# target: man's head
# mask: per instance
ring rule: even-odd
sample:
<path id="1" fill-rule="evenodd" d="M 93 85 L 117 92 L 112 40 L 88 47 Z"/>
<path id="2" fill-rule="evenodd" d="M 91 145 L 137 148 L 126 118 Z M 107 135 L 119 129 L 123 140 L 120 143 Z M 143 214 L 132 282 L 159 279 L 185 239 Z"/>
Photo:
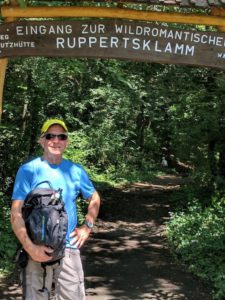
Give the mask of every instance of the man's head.
<path id="1" fill-rule="evenodd" d="M 50 162 L 56 161 L 60 160 L 65 149 L 68 143 L 68 131 L 67 127 L 64 122 L 64 121 L 57 119 L 50 119 L 46 121 L 45 121 L 41 129 L 41 136 L 40 143 L 44 150 L 44 157 Z"/>

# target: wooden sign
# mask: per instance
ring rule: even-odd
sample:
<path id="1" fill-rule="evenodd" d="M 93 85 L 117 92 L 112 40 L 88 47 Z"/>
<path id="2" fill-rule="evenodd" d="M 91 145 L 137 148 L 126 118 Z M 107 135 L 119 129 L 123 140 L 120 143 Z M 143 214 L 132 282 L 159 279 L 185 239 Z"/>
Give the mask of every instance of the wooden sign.
<path id="1" fill-rule="evenodd" d="M 205 32 L 172 29 L 166 26 L 158 26 L 152 23 L 137 21 L 105 20 L 83 20 L 81 21 L 26 21 L 7 23 L 0 25 L 0 58 L 6 57 L 25 56 L 66 57 L 110 58 L 125 59 L 140 61 L 176 64 L 182 64 L 211 67 L 217 68 L 225 70 L 225 33 Z"/>

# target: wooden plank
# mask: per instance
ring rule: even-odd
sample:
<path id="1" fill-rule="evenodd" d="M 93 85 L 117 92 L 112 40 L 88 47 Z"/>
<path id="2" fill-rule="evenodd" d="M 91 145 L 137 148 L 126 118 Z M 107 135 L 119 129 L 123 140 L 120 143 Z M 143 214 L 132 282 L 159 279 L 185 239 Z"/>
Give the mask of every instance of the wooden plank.
<path id="1" fill-rule="evenodd" d="M 225 26 L 225 18 L 220 16 L 215 16 L 199 14 L 170 13 L 165 12 L 145 11 L 129 9 L 116 8 L 94 7 L 29 7 L 25 8 L 15 7 L 1 7 L 1 13 L 2 17 L 29 18 L 46 18 L 69 17 L 76 17 L 99 18 L 111 18 L 148 21 L 156 21 L 170 23 L 196 24 L 218 26 Z"/>
<path id="2" fill-rule="evenodd" d="M 3 108 L 3 94 L 5 78 L 6 68 L 7 68 L 8 60 L 7 58 L 2 58 L 4 59 L 0 59 L 0 121 L 1 119 Z"/>
<path id="3" fill-rule="evenodd" d="M 0 58 L 0 121 L 1 123 L 3 108 L 3 95 L 5 79 L 5 75 L 8 62 L 8 58 Z M 8 18 L 4 21 L 7 23 L 8 22 L 12 22 L 16 20 L 13 18 Z M 17 5 L 16 1 L 12 1 L 12 5 Z M 1 42 L 1 38 L 0 40 Z"/>
<path id="4" fill-rule="evenodd" d="M 166 26 L 157 26 L 151 23 L 136 21 L 108 20 L 86 20 L 84 21 L 25 21 L 8 23 L 0 26 L 0 57 L 31 56 L 60 57 L 73 57 L 106 58 L 127 59 L 137 61 L 156 62 L 174 64 L 182 64 L 211 67 L 225 70 L 225 33 L 207 32 L 180 30 L 172 29 Z"/>
<path id="5" fill-rule="evenodd" d="M 0 58 L 0 121 L 1 123 L 3 108 L 3 95 L 5 79 L 5 76 L 8 63 L 8 58 Z M 15 18 L 11 17 L 7 18 L 5 20 L 6 24 L 8 22 L 12 22 L 16 20 Z M 9 1 L 12 6 L 17 6 L 18 4 L 17 0 L 11 0 Z M 1 38 L 0 40 L 1 42 Z"/>
<path id="6" fill-rule="evenodd" d="M 8 58 L 0 58 L 0 121 L 1 123 L 3 108 L 3 95 L 5 79 L 5 76 L 8 63 Z M 16 0 L 10 0 L 9 2 L 12 8 L 18 5 L 18 1 Z M 9 17 L 5 19 L 5 21 L 6 23 L 16 21 L 16 18 L 12 17 Z M 1 42 L 1 38 L 0 40 Z"/>

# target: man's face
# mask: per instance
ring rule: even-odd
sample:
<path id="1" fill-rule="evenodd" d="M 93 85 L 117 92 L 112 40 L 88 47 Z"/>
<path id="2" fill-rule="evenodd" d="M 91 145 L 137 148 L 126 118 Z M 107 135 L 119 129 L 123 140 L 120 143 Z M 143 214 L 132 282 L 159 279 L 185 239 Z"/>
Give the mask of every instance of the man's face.
<path id="1" fill-rule="evenodd" d="M 52 137 L 49 135 L 48 134 L 58 135 L 62 134 L 66 134 L 63 128 L 59 125 L 52 125 L 41 139 L 41 144 L 44 150 L 44 155 L 51 156 L 62 156 L 63 153 L 68 143 L 68 139 L 63 140 L 56 136 L 54 137 L 53 135 Z M 50 137 L 52 138 L 48 139 L 46 139 Z"/>

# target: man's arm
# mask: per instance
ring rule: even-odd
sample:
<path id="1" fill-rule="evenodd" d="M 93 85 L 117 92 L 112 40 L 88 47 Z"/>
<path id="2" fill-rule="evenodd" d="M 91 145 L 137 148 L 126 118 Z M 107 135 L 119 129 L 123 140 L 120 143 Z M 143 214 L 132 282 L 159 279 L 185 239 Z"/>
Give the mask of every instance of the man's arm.
<path id="1" fill-rule="evenodd" d="M 19 241 L 20 241 L 24 249 L 30 256 L 34 261 L 43 262 L 50 260 L 51 258 L 52 249 L 49 248 L 45 246 L 42 246 L 36 245 L 32 242 L 27 233 L 24 220 L 22 216 L 22 211 L 23 201 L 19 200 L 15 200 L 12 202 L 11 213 L 11 220 L 12 228 Z"/>
<path id="2" fill-rule="evenodd" d="M 93 195 L 88 199 L 89 202 L 87 215 L 85 216 L 86 220 L 87 220 L 93 223 L 93 225 L 98 215 L 100 206 L 100 198 L 99 194 L 95 191 Z"/>
<path id="3" fill-rule="evenodd" d="M 95 221 L 98 215 L 100 206 L 100 197 L 96 190 L 88 200 L 89 202 L 87 215 L 85 217 L 88 221 L 94 224 Z M 75 237 L 73 241 L 73 244 L 77 244 L 75 245 L 79 248 L 83 245 L 90 235 L 91 229 L 89 228 L 84 224 L 79 228 L 77 228 L 71 233 L 70 237 Z"/>

